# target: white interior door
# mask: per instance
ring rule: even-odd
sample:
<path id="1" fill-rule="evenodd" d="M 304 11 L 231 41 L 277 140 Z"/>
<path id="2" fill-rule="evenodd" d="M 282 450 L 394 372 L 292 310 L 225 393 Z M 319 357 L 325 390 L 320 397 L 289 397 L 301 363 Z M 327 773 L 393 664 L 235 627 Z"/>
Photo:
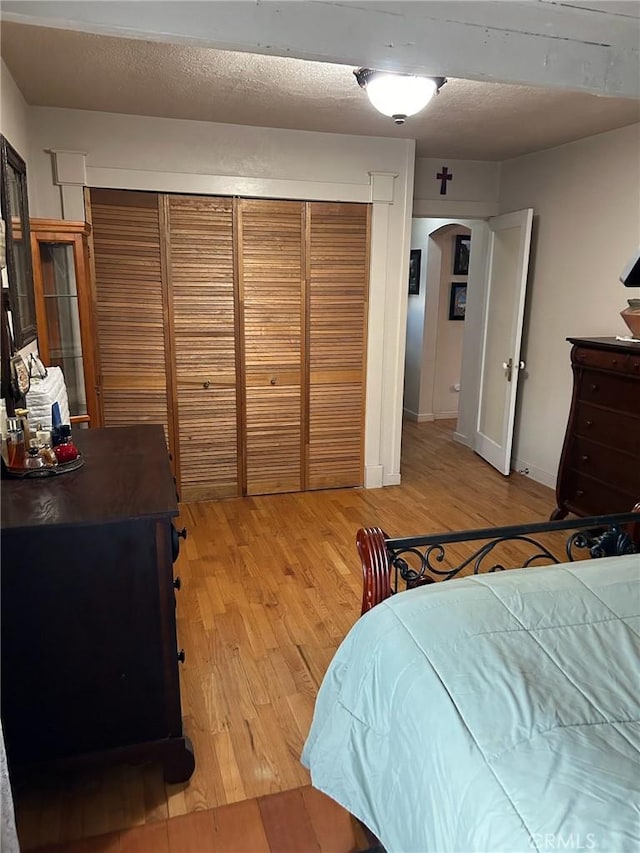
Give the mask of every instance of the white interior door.
<path id="1" fill-rule="evenodd" d="M 475 450 L 501 473 L 509 475 L 519 369 L 524 366 L 520 360 L 521 339 L 529 258 L 533 210 L 528 209 L 489 219 L 490 233 L 487 268 L 487 282 L 481 352 L 480 390 L 475 439 Z"/>

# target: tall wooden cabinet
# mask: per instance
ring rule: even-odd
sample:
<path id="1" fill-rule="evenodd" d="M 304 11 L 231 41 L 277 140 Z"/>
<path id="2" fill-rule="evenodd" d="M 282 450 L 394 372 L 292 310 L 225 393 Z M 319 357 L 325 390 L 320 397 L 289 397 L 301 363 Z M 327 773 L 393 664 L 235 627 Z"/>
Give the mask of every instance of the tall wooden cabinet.
<path id="1" fill-rule="evenodd" d="M 95 342 L 93 297 L 89 271 L 88 236 L 91 228 L 86 222 L 64 220 L 30 219 L 30 232 L 39 354 L 45 365 L 62 367 L 67 389 L 70 413 L 75 422 L 89 421 L 92 426 L 100 426 L 102 421 L 99 392 L 97 357 Z"/>
<path id="2" fill-rule="evenodd" d="M 370 211 L 368 205 L 185 196 L 101 190 L 89 190 L 95 257 L 97 319 L 105 425 L 153 421 L 164 423 L 183 500 L 363 485 L 365 347 L 368 285 Z"/>

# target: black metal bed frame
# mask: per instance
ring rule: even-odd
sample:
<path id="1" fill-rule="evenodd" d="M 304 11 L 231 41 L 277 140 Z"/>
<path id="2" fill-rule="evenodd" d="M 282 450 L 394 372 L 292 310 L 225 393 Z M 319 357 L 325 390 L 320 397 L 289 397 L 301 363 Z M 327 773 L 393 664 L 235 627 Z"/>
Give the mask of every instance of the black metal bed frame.
<path id="1" fill-rule="evenodd" d="M 401 538 L 385 538 L 385 545 L 392 572 L 392 591 L 396 592 L 401 579 L 410 588 L 439 579 L 447 580 L 455 577 L 468 567 L 473 566 L 473 574 L 500 571 L 508 567 L 501 561 L 489 562 L 501 545 L 512 541 L 531 546 L 532 551 L 527 559 L 517 564 L 524 568 L 539 563 L 575 562 L 577 556 L 587 551 L 592 558 L 640 553 L 640 504 L 634 512 L 595 516 L 578 519 L 554 521 L 458 531 L 447 533 Z M 448 561 L 446 545 L 484 540 L 470 555 L 457 562 Z M 541 543 L 536 538 L 538 534 L 570 531 L 561 556 L 553 551 L 558 548 Z M 410 561 L 417 564 L 417 568 L 410 565 Z"/>

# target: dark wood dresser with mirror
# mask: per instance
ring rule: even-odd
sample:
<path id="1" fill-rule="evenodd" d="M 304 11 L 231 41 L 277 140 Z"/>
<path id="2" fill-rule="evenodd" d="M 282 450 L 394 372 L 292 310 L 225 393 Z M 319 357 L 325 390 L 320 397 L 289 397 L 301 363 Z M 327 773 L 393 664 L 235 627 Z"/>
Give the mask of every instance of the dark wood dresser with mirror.
<path id="1" fill-rule="evenodd" d="M 570 511 L 580 516 L 629 511 L 640 499 L 640 343 L 620 341 L 615 338 L 568 338 L 572 345 L 571 360 L 574 380 L 572 401 L 560 463 L 556 488 L 557 507 L 551 519 L 563 518 Z"/>
<path id="2" fill-rule="evenodd" d="M 85 464 L 79 470 L 39 479 L 2 480 L 1 683 L 2 720 L 9 764 L 12 771 L 44 764 L 110 760 L 161 760 L 167 782 L 187 781 L 194 769 L 193 750 L 182 729 L 173 567 L 180 539 L 172 521 L 178 514 L 177 498 L 162 427 L 158 424 L 73 431 Z"/>

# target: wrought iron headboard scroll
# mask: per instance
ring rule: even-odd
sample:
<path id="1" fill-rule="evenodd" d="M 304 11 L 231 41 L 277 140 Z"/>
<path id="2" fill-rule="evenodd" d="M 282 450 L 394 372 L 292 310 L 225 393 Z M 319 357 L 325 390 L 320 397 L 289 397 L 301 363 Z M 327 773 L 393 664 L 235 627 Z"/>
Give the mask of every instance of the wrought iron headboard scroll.
<path id="1" fill-rule="evenodd" d="M 632 512 L 594 516 L 586 518 L 467 530 L 402 538 L 390 538 L 379 528 L 366 528 L 358 531 L 356 542 L 361 557 L 364 582 L 362 608 L 363 613 L 397 591 L 402 580 L 410 588 L 430 583 L 438 579 L 449 580 L 470 567 L 474 574 L 545 563 L 572 562 L 587 550 L 592 558 L 640 552 L 640 502 Z M 509 567 L 495 557 L 505 543 L 515 543 L 528 549 L 526 558 L 519 556 Z M 544 544 L 537 539 L 538 534 L 569 531 L 563 550 L 558 554 L 558 544 Z M 450 558 L 446 546 L 469 542 L 480 544 L 462 558 Z"/>

